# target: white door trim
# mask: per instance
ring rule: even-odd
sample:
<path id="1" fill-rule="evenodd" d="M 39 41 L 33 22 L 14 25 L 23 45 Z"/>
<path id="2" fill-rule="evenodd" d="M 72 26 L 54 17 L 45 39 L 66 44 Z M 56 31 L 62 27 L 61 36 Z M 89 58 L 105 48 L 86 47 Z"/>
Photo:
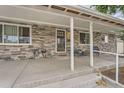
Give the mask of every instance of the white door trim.
<path id="1" fill-rule="evenodd" d="M 62 29 L 56 29 L 55 42 L 56 40 L 55 45 L 55 49 L 56 53 L 60 53 L 66 53 L 66 30 Z M 57 49 L 57 32 L 58 30 L 65 31 L 65 51 L 61 51 L 61 52 L 60 51 L 58 52 Z"/>

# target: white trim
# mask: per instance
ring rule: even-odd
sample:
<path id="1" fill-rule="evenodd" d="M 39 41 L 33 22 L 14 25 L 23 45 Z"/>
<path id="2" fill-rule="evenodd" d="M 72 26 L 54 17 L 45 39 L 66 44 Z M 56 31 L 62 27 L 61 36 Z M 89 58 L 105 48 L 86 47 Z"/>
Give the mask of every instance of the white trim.
<path id="1" fill-rule="evenodd" d="M 119 57 L 117 53 L 116 55 L 116 83 L 118 83 L 119 79 Z"/>
<path id="2" fill-rule="evenodd" d="M 70 52 L 71 65 L 70 63 L 71 67 L 71 71 L 74 71 L 74 20 L 72 16 L 70 19 L 70 46 L 71 44 L 70 49 L 71 54 Z"/>
<path id="3" fill-rule="evenodd" d="M 17 26 L 17 32 L 18 30 L 17 34 L 18 40 L 17 39 L 17 44 L 19 44 L 19 26 Z"/>
<path id="4" fill-rule="evenodd" d="M 12 23 L 0 22 L 0 23 L 2 26 L 2 43 L 0 43 L 0 45 L 31 45 L 32 43 L 32 36 L 31 38 L 32 31 L 32 27 L 29 25 L 25 25 Z M 4 43 L 4 27 L 5 25 L 16 26 L 17 28 L 17 36 L 19 36 L 19 32 L 19 27 L 28 27 L 29 29 L 30 36 L 31 40 L 30 38 L 30 43 L 26 44 L 27 43 L 19 43 L 19 37 L 18 38 L 17 43 Z"/>
<path id="5" fill-rule="evenodd" d="M 12 45 L 12 46 L 15 45 L 13 46 L 25 45 L 30 45 L 32 44 L 20 43 L 22 44 L 12 43 L 3 43 L 5 44 L 1 43 L 0 44 L 1 45 L 9 45 L 7 46 Z"/>
<path id="6" fill-rule="evenodd" d="M 30 31 L 30 45 L 32 45 L 32 26 L 29 27 Z"/>
<path id="7" fill-rule="evenodd" d="M 113 83 L 118 85 L 119 86 L 124 88 L 124 85 L 123 85 L 118 82 L 119 83 L 115 83 L 117 82 L 112 79 L 102 74 L 101 75 L 102 77 Z"/>
<path id="8" fill-rule="evenodd" d="M 4 24 L 2 24 L 2 45 L 4 42 Z"/>
<path id="9" fill-rule="evenodd" d="M 55 35 L 56 33 L 55 38 L 56 43 L 54 44 L 56 44 L 55 47 L 56 53 L 66 53 L 66 34 L 66 30 L 62 29 L 58 29 L 57 27 L 56 31 Z M 57 31 L 59 30 L 64 31 L 65 33 L 65 51 L 57 51 Z"/>
<path id="10" fill-rule="evenodd" d="M 90 35 L 90 32 L 87 32 L 79 31 L 79 36 L 78 41 L 79 39 L 79 45 L 90 45 L 90 37 L 89 38 L 89 44 L 81 44 L 80 41 L 80 33 L 85 33 L 89 34 L 89 37 Z"/>
<path id="11" fill-rule="evenodd" d="M 117 54 L 112 52 L 107 52 L 95 50 L 92 51 L 102 53 L 106 54 L 115 55 Z"/>
<path id="12" fill-rule="evenodd" d="M 0 23 L 1 24 L 10 25 L 15 26 L 19 26 L 26 27 L 30 27 L 32 26 L 25 24 L 27 25 L 13 23 L 1 22 Z"/>
<path id="13" fill-rule="evenodd" d="M 86 46 L 86 45 L 90 46 L 90 44 L 78 44 L 81 46 Z"/>
<path id="14" fill-rule="evenodd" d="M 109 52 L 100 51 L 96 50 L 92 50 L 95 52 L 104 53 L 105 54 L 116 55 L 118 53 Z M 118 52 L 119 57 L 120 56 L 124 56 L 124 54 L 119 54 Z"/>
<path id="15" fill-rule="evenodd" d="M 105 35 L 104 36 L 104 43 L 109 43 L 109 35 L 107 34 Z"/>
<path id="16" fill-rule="evenodd" d="M 94 66 L 94 62 L 93 51 L 93 22 L 91 20 L 90 24 L 90 28 L 89 26 L 90 30 L 90 66 L 93 67 Z"/>
<path id="17" fill-rule="evenodd" d="M 117 37 L 116 39 L 116 83 L 120 82 L 119 81 L 119 59 L 118 50 L 117 41 Z"/>
<path id="18" fill-rule="evenodd" d="M 124 56 L 124 54 L 117 54 L 120 56 Z"/>
<path id="19" fill-rule="evenodd" d="M 2 24 L 2 44 L 4 44 L 4 24 Z"/>

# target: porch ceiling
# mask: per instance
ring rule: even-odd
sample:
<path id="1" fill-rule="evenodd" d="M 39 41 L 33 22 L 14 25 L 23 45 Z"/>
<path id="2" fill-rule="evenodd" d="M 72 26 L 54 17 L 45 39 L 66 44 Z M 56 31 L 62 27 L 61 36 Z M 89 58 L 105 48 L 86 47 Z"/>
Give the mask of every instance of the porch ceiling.
<path id="1" fill-rule="evenodd" d="M 66 27 L 70 27 L 70 17 L 66 15 L 59 14 L 41 10 L 41 11 L 34 9 L 26 8 L 26 7 L 10 6 L 0 6 L 0 20 L 3 21 L 12 21 L 16 23 L 20 23 L 35 24 L 42 24 L 53 25 Z M 102 32 L 109 31 L 117 31 L 123 29 L 121 28 L 117 28 L 113 26 L 109 26 L 105 24 L 94 23 L 93 27 L 94 29 L 94 31 L 104 31 Z M 89 30 L 89 21 L 84 20 L 80 18 L 76 18 L 75 16 L 74 21 L 74 27 L 78 29 L 85 30 Z"/>
<path id="2" fill-rule="evenodd" d="M 110 26 L 100 24 L 94 23 L 93 26 L 94 31 L 107 32 L 113 32 L 111 33 L 116 32 L 116 33 L 119 32 L 121 29 L 122 31 L 122 29 Z"/>

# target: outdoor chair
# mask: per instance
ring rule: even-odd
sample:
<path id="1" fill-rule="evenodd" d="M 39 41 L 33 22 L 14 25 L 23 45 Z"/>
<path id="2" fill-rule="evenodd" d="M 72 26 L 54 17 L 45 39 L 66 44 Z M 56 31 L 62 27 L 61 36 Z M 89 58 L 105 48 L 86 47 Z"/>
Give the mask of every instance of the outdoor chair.
<path id="1" fill-rule="evenodd" d="M 99 47 L 97 46 L 93 46 L 93 53 L 97 55 L 98 57 L 100 54 L 100 53 L 96 51 L 100 51 Z"/>
<path id="2" fill-rule="evenodd" d="M 33 48 L 35 49 L 32 49 L 34 59 L 35 58 L 39 56 L 39 49 L 38 48 Z"/>
<path id="3" fill-rule="evenodd" d="M 74 48 L 74 56 L 83 56 L 84 55 L 84 51 L 82 51 L 82 50 L 78 48 Z M 68 52 L 70 56 L 70 48 L 68 51 Z"/>
<path id="4" fill-rule="evenodd" d="M 46 58 L 46 51 L 47 53 L 46 49 L 41 49 L 42 56 Z"/>
<path id="5" fill-rule="evenodd" d="M 83 56 L 84 55 L 84 51 L 82 51 L 82 50 L 78 48 L 74 48 L 74 55 L 77 56 Z"/>
<path id="6" fill-rule="evenodd" d="M 42 57 L 46 58 L 46 51 L 47 53 L 46 49 L 40 48 L 34 48 L 33 51 L 34 58 L 39 57 L 40 54 L 42 54 Z"/>

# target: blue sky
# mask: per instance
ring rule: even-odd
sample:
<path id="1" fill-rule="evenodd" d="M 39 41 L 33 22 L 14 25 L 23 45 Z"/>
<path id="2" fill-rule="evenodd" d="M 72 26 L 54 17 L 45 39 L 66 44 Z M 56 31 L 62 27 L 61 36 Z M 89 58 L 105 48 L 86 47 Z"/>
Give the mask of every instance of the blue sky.
<path id="1" fill-rule="evenodd" d="M 112 16 L 117 17 L 124 20 L 124 15 L 120 12 L 118 12 L 114 15 Z"/>

